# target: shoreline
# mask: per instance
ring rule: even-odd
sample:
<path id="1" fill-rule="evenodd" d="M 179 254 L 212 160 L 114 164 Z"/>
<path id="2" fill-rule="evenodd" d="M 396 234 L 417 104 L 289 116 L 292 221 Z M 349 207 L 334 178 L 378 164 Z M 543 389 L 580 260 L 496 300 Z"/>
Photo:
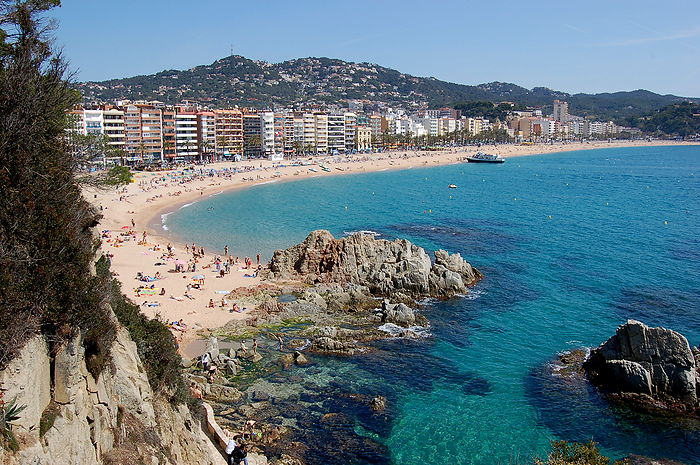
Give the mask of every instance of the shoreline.
<path id="1" fill-rule="evenodd" d="M 268 184 L 288 182 L 317 177 L 339 176 L 440 166 L 463 163 L 462 158 L 469 154 L 480 150 L 480 147 L 467 150 L 427 152 L 390 152 L 361 155 L 376 158 L 368 162 L 392 161 L 400 163 L 388 163 L 388 167 L 379 165 L 374 169 L 367 169 L 367 162 L 361 162 L 363 170 L 353 171 L 349 170 L 307 174 L 291 178 L 288 173 L 293 169 L 304 169 L 300 166 L 286 166 L 282 176 L 273 180 L 263 179 L 250 182 L 231 183 L 220 186 L 219 193 L 215 187 L 201 192 L 205 195 L 196 196 L 195 194 L 158 205 L 155 210 L 137 215 L 136 219 L 141 219 L 141 224 L 145 224 L 149 234 L 165 241 L 184 243 L 179 237 L 162 229 L 162 215 L 174 213 L 185 206 L 192 205 L 213 196 Z M 643 142 L 633 141 L 631 142 L 594 142 L 589 144 L 575 143 L 566 144 L 521 146 L 522 145 L 499 145 L 494 147 L 508 147 L 515 150 L 504 158 L 514 158 L 545 155 L 575 151 L 633 147 L 680 146 L 698 146 L 700 142 L 677 142 L 661 141 Z M 424 156 L 433 158 L 433 163 L 417 166 L 401 162 L 416 159 L 421 155 L 410 155 L 419 153 L 428 154 Z M 335 163 L 329 160 L 332 156 L 317 157 L 310 167 L 323 163 L 337 165 L 346 168 L 356 162 L 343 162 Z M 208 169 L 218 169 L 229 166 L 242 165 L 247 162 L 222 162 L 206 165 Z M 273 163 L 268 160 L 254 160 L 247 163 L 267 162 L 267 167 Z M 385 158 L 392 156 L 401 156 L 409 153 L 409 159 L 395 158 Z M 544 148 L 554 148 L 554 150 L 541 150 Z M 300 158 L 297 160 L 307 160 L 307 158 Z M 540 150 L 526 150 L 536 148 Z"/>
<path id="2" fill-rule="evenodd" d="M 236 314 L 226 310 L 223 296 L 235 288 L 257 286 L 262 281 L 257 277 L 246 277 L 252 273 L 236 264 L 231 272 L 222 278 L 207 277 L 208 282 L 214 282 L 217 290 L 213 293 L 207 288 L 196 292 L 188 299 L 181 298 L 189 273 L 172 276 L 173 271 L 156 267 L 153 262 L 169 244 L 174 250 L 173 258 L 188 258 L 183 240 L 162 229 L 162 216 L 215 195 L 271 183 L 288 182 L 312 177 L 345 175 L 446 165 L 460 163 L 466 155 L 478 151 L 497 152 L 507 158 L 573 151 L 628 147 L 700 145 L 697 143 L 658 141 L 654 142 L 604 142 L 522 146 L 518 145 L 502 145 L 493 150 L 489 147 L 433 152 L 393 152 L 347 157 L 320 157 L 311 159 L 314 165 L 280 167 L 269 160 L 255 160 L 209 164 L 201 168 L 202 172 L 235 168 L 242 171 L 234 174 L 230 172 L 213 176 L 204 175 L 193 181 L 184 178 L 160 181 L 181 170 L 162 172 L 136 172 L 134 178 L 135 182 L 118 191 L 86 191 L 94 204 L 105 207 L 99 228 L 115 234 L 134 222 L 136 235 L 117 247 L 103 240 L 101 250 L 112 255 L 112 268 L 122 285 L 123 292 L 138 304 L 143 297 L 138 294 L 135 300 L 130 288 L 145 284 L 134 277 L 138 273 L 151 276 L 158 272 L 165 274 L 162 284 L 165 295 L 148 295 L 141 308 L 148 317 L 160 317 L 170 322 L 183 319 L 190 329 L 181 333 L 176 332 L 184 355 L 192 357 L 199 354 L 187 353 L 186 346 L 200 337 L 193 333 L 203 330 L 212 331 L 232 320 L 246 320 L 251 310 Z M 201 259 L 200 266 L 211 263 L 224 252 L 207 250 Z M 330 165 L 330 172 L 309 169 L 320 164 Z M 143 234 L 147 234 L 147 244 L 136 244 Z M 222 300 L 221 305 L 209 306 L 210 300 Z M 237 251 L 231 250 L 228 255 L 235 256 Z M 178 276 L 186 279 L 170 279 Z"/>

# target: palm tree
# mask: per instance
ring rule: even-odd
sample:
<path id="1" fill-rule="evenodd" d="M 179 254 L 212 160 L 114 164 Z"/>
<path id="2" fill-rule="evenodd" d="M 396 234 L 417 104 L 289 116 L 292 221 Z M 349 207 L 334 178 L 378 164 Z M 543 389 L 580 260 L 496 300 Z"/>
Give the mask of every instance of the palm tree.
<path id="1" fill-rule="evenodd" d="M 140 160 L 142 164 L 146 162 L 144 160 L 145 158 L 145 153 L 147 149 L 147 147 L 142 140 L 138 145 L 137 147 L 137 151 L 140 155 L 141 160 Z"/>
<path id="2" fill-rule="evenodd" d="M 205 139 L 200 144 L 200 150 L 203 155 L 208 155 L 210 152 L 213 146 L 212 145 L 209 141 Z M 212 159 L 209 161 L 214 161 L 212 156 Z"/>

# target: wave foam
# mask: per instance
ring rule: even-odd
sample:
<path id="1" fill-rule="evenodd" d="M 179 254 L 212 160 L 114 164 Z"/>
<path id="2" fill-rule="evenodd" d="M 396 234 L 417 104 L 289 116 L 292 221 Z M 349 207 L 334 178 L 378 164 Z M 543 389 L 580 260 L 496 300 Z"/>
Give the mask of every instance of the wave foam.
<path id="1" fill-rule="evenodd" d="M 344 231 L 343 234 L 347 236 L 350 236 L 356 234 L 361 234 L 374 237 L 378 237 L 382 235 L 383 234 L 370 230 L 359 230 L 355 231 Z"/>
<path id="2" fill-rule="evenodd" d="M 378 327 L 379 330 L 387 333 L 396 338 L 409 338 L 413 339 L 418 338 L 426 338 L 431 336 L 429 328 L 421 326 L 412 326 L 408 328 L 404 328 L 392 323 L 386 323 Z"/>
<path id="3" fill-rule="evenodd" d="M 169 230 L 166 223 L 167 217 L 173 213 L 174 212 L 167 212 L 169 213 L 162 214 L 161 217 L 161 226 L 163 230 L 167 231 Z"/>

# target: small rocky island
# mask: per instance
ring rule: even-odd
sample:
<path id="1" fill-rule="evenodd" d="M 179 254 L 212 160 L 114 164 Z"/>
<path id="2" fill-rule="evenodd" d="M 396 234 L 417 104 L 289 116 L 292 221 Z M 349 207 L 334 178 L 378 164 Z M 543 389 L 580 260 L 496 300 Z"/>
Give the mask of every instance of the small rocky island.
<path id="1" fill-rule="evenodd" d="M 413 298 L 431 297 L 448 298 L 460 293 L 467 293 L 467 287 L 477 282 L 483 276 L 458 254 L 449 255 L 445 250 L 436 250 L 434 265 L 425 250 L 404 239 L 389 241 L 358 233 L 345 238 L 335 239 L 328 231 L 318 230 L 310 233 L 305 241 L 288 249 L 275 252 L 271 264 L 273 278 L 293 279 L 312 284 L 322 283 L 353 284 L 367 287 L 373 295 L 389 297 L 398 296 L 402 299 L 406 296 Z"/>
<path id="2" fill-rule="evenodd" d="M 583 367 L 590 381 L 599 387 L 611 397 L 642 407 L 697 415 L 700 411 L 700 349 L 690 346 L 687 339 L 682 335 L 672 330 L 660 327 L 652 328 L 638 321 L 629 320 L 618 328 L 616 334 L 591 352 Z"/>

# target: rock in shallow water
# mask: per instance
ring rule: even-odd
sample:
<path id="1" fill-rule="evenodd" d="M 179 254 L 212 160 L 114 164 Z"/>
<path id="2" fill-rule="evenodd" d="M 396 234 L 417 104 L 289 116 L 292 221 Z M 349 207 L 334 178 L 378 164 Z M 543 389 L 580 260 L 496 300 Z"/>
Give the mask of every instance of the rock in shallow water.
<path id="1" fill-rule="evenodd" d="M 638 321 L 630 320 L 625 324 L 620 326 L 614 336 L 593 351 L 583 366 L 590 380 L 608 392 L 622 394 L 643 396 L 635 400 L 642 400 L 647 395 L 650 403 L 657 407 L 661 405 L 671 409 L 693 412 L 699 409 L 698 396 L 700 389 L 700 376 L 698 362 L 686 338 L 677 332 L 662 327 L 651 328 Z"/>
<path id="2" fill-rule="evenodd" d="M 361 234 L 355 234 L 346 238 L 336 239 L 326 230 L 318 230 L 309 234 L 305 241 L 288 249 L 276 251 L 270 264 L 273 276 L 284 279 L 298 279 L 311 283 L 350 283 L 368 287 L 372 293 L 387 296 L 400 292 L 416 297 L 428 296 L 447 297 L 466 292 L 466 286 L 474 283 L 483 276 L 458 254 L 451 255 L 441 250 L 436 252 L 436 264 L 432 264 L 426 251 L 406 240 L 398 239 L 394 241 L 380 240 Z M 342 307 L 349 304 L 348 296 L 340 295 L 328 305 Z"/>

